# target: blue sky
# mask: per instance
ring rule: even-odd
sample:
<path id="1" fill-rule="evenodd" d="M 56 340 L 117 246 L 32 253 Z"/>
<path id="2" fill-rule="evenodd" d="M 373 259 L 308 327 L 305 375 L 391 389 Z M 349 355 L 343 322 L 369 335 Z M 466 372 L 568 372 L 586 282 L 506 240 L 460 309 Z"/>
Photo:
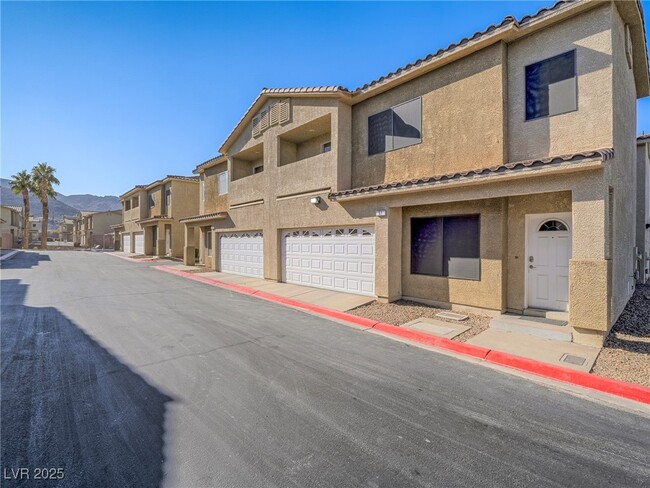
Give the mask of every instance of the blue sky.
<path id="1" fill-rule="evenodd" d="M 554 4 L 552 0 L 523 2 L 338 3 L 98 2 L 1 2 L 2 73 L 1 78 L 1 176 L 6 178 L 43 160 L 56 167 L 62 193 L 120 194 L 136 184 L 148 183 L 166 174 L 189 174 L 195 166 L 213 155 L 262 87 L 341 85 L 352 89 L 501 20 L 506 15 L 522 16 Z M 650 98 L 639 101 L 639 131 L 650 132 Z M 650 1 L 645 1 L 646 23 L 650 15 Z"/>

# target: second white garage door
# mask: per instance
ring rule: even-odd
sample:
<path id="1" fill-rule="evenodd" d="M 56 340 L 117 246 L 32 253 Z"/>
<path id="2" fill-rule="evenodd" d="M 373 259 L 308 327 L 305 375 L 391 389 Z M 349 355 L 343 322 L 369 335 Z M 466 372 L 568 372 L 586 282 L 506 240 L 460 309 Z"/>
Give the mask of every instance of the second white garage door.
<path id="1" fill-rule="evenodd" d="M 361 227 L 359 228 L 336 228 L 286 231 L 282 233 L 283 269 L 283 282 L 292 283 L 358 294 L 374 296 L 375 292 L 374 279 L 375 244 L 374 227 Z"/>
<path id="2" fill-rule="evenodd" d="M 122 234 L 122 251 L 125 252 L 131 252 L 131 235 L 129 234 Z"/>
<path id="3" fill-rule="evenodd" d="M 144 254 L 144 233 L 140 232 L 141 233 L 135 233 L 134 235 L 135 253 L 138 254 Z"/>
<path id="4" fill-rule="evenodd" d="M 263 234 L 260 232 L 239 232 L 235 233 L 220 234 L 219 247 L 220 271 L 224 272 L 256 277 L 263 277 Z"/>

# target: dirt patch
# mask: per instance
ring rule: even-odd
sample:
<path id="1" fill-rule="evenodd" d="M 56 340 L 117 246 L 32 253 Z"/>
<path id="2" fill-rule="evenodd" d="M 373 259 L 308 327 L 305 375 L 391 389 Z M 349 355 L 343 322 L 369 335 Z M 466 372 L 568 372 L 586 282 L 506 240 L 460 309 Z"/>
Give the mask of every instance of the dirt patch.
<path id="1" fill-rule="evenodd" d="M 639 384 L 650 387 L 650 284 L 636 286 L 637 289 L 609 334 L 604 346 L 594 365 L 592 372 L 596 374 L 620 380 Z"/>
<path id="2" fill-rule="evenodd" d="M 464 342 L 487 329 L 491 318 L 490 316 L 470 313 L 465 313 L 469 317 L 467 320 L 459 322 L 436 317 L 437 313 L 450 310 L 435 307 L 407 300 L 399 300 L 395 302 L 387 303 L 373 302 L 350 311 L 349 313 L 359 316 L 395 325 L 400 326 L 413 320 L 423 317 L 431 318 L 455 324 L 461 324 L 472 328 L 455 337 L 453 340 Z"/>

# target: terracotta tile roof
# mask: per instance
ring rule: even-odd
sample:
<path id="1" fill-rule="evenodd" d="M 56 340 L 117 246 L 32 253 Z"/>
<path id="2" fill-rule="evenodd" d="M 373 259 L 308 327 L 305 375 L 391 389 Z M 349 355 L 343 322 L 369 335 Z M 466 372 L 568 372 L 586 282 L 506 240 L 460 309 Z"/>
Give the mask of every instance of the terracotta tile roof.
<path id="1" fill-rule="evenodd" d="M 162 181 L 166 179 L 188 180 L 191 181 L 198 181 L 200 177 L 196 176 L 187 176 L 171 175 L 167 175 Z"/>
<path id="2" fill-rule="evenodd" d="M 552 7 L 539 9 L 535 14 L 523 16 L 518 22 L 513 16 L 506 16 L 502 21 L 497 24 L 491 24 L 483 30 L 475 33 L 472 36 L 463 38 L 458 42 L 449 44 L 446 48 L 442 48 L 435 52 L 397 69 L 368 83 L 354 90 L 353 94 L 364 92 L 376 86 L 397 76 L 434 61 L 445 54 L 464 46 L 469 43 L 480 39 L 499 30 L 503 29 L 510 26 L 521 26 L 547 14 L 558 10 L 570 4 L 574 3 L 579 0 L 559 0 Z"/>
<path id="3" fill-rule="evenodd" d="M 196 174 L 199 170 L 227 160 L 227 156 L 223 154 L 218 154 L 218 155 L 196 166 L 196 168 L 192 172 Z"/>
<path id="4" fill-rule="evenodd" d="M 8 208 L 14 211 L 22 213 L 23 209 L 23 207 L 22 206 L 4 205 L 0 205 L 3 207 Z"/>
<path id="5" fill-rule="evenodd" d="M 215 213 L 202 214 L 181 219 L 179 219 L 179 222 L 184 223 L 197 221 L 210 220 L 225 218 L 228 216 L 228 212 L 213 212 Z"/>
<path id="6" fill-rule="evenodd" d="M 169 216 L 165 215 L 155 215 L 155 216 L 144 218 L 146 219 L 137 220 L 136 223 L 139 224 L 151 222 L 159 220 L 171 220 L 173 219 Z"/>
<path id="7" fill-rule="evenodd" d="M 648 134 L 642 134 L 637 137 L 637 141 L 639 142 L 650 141 L 650 133 Z"/>
<path id="8" fill-rule="evenodd" d="M 348 95 L 350 94 L 349 90 L 343 87 L 334 85 L 330 86 L 299 87 L 289 88 L 263 88 L 255 99 L 245 112 L 225 139 L 221 146 L 221 151 L 223 148 L 240 127 L 243 122 L 249 115 L 253 109 L 262 98 L 269 95 L 273 96 L 282 95 L 300 95 L 323 94 L 333 94 L 342 93 Z"/>
<path id="9" fill-rule="evenodd" d="M 335 192 L 331 192 L 328 196 L 330 200 L 347 197 L 413 187 L 428 186 L 441 182 L 479 176 L 486 176 L 525 168 L 547 166 L 569 162 L 577 162 L 592 158 L 599 158 L 605 161 L 611 159 L 614 154 L 614 148 L 606 148 L 596 150 L 552 157 L 514 162 L 491 167 L 433 176 L 374 185 Z"/>
<path id="10" fill-rule="evenodd" d="M 147 185 L 135 185 L 135 186 L 126 192 L 119 196 L 120 200 L 121 199 L 130 193 L 137 189 L 142 189 L 146 188 Z"/>

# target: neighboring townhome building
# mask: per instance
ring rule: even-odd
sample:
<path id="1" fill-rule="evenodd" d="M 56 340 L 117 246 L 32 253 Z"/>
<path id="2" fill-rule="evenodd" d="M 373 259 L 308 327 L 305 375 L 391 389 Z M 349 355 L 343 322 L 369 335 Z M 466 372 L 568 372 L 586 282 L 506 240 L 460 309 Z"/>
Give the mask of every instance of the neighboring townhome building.
<path id="1" fill-rule="evenodd" d="M 122 218 L 121 222 L 114 226 L 115 238 L 119 243 L 118 249 L 128 253 L 144 254 L 145 250 L 144 243 L 144 232 L 142 227 L 138 222 L 147 217 L 148 211 L 146 204 L 147 191 L 146 190 L 146 185 L 137 185 L 119 197 L 122 204 Z"/>
<path id="2" fill-rule="evenodd" d="M 22 241 L 23 235 L 23 208 L 19 206 L 12 206 L 0 205 L 0 248 L 5 249 L 9 249 L 13 247 L 17 247 Z"/>
<path id="3" fill-rule="evenodd" d="M 38 217 L 30 216 L 28 220 L 29 230 L 29 245 L 33 242 L 41 240 L 42 222 L 42 217 Z"/>
<path id="4" fill-rule="evenodd" d="M 183 257 L 185 238 L 185 229 L 180 220 L 199 213 L 199 176 L 179 176 L 169 175 L 146 186 L 137 186 L 120 197 L 123 204 L 123 216 L 121 224 L 125 227 L 113 229 L 122 233 L 122 249 L 126 252 L 157 256 Z"/>
<path id="5" fill-rule="evenodd" d="M 58 228 L 57 232 L 59 241 L 64 243 L 73 242 L 73 238 L 75 218 L 71 217 L 64 216 L 59 222 Z"/>
<path id="6" fill-rule="evenodd" d="M 377 297 L 384 302 L 407 298 L 438 305 L 490 313 L 555 311 L 567 314 L 575 342 L 600 345 L 634 290 L 636 181 L 636 99 L 648 96 L 648 59 L 640 2 L 562 2 L 517 21 L 512 17 L 350 92 L 340 87 L 264 89 L 219 149 L 227 158 L 228 192 L 227 215 L 210 222 L 213 265 L 217 270 Z"/>
<path id="7" fill-rule="evenodd" d="M 637 274 L 637 282 L 641 284 L 647 282 L 650 277 L 650 134 L 645 134 L 637 137 L 637 175 L 636 179 L 637 189 L 637 216 L 636 241 L 638 261 Z"/>
<path id="8" fill-rule="evenodd" d="M 213 248 L 212 240 L 214 227 L 217 221 L 228 219 L 228 188 L 229 184 L 228 167 L 228 160 L 225 155 L 220 155 L 197 166 L 193 172 L 199 175 L 199 205 L 198 214 L 180 220 L 185 226 L 185 242 L 186 248 L 184 252 L 187 257 L 186 262 L 194 263 L 195 250 L 198 250 L 199 262 L 207 267 L 214 267 Z M 222 221 L 221 225 L 222 229 L 224 225 Z"/>
<path id="9" fill-rule="evenodd" d="M 79 228 L 80 234 L 80 247 L 89 247 L 113 248 L 113 230 L 111 227 L 121 222 L 122 218 L 122 210 L 115 210 L 113 211 L 82 211 L 79 216 L 80 224 Z"/>

